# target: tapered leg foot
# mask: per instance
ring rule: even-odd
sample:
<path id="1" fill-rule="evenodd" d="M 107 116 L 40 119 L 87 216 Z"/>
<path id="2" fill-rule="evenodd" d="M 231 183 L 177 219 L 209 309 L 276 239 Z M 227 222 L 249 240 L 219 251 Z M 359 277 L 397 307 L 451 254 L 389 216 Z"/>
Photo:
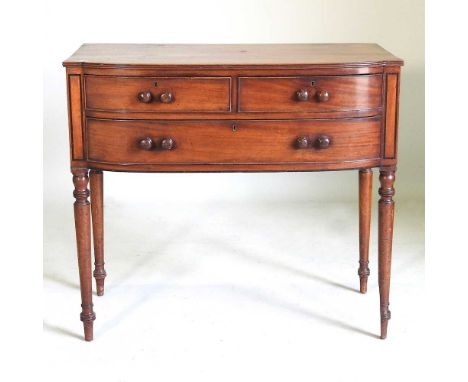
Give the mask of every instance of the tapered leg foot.
<path id="1" fill-rule="evenodd" d="M 73 179 L 75 188 L 74 193 L 75 201 L 74 205 L 75 225 L 77 244 L 78 262 L 79 268 L 80 286 L 82 305 L 81 303 L 82 310 L 80 318 L 83 322 L 84 328 L 85 340 L 90 342 L 93 338 L 93 322 L 96 317 L 93 310 L 92 295 L 91 235 L 89 198 L 88 181 L 88 169 L 72 169 Z"/>
<path id="2" fill-rule="evenodd" d="M 388 322 L 391 317 L 389 306 L 390 277 L 391 271 L 392 244 L 393 236 L 394 208 L 394 203 L 393 198 L 395 191 L 393 187 L 395 179 L 395 167 L 384 167 L 380 169 L 380 187 L 379 192 L 380 196 L 379 205 L 379 235 L 378 240 L 379 254 L 378 258 L 379 262 L 379 281 L 380 303 L 381 329 L 381 338 L 385 339 L 387 335 Z"/>
<path id="3" fill-rule="evenodd" d="M 99 296 L 103 296 L 104 294 L 104 280 L 106 276 L 106 273 L 97 273 L 96 269 L 93 273 L 94 277 L 95 277 L 96 283 L 97 295 Z"/>
<path id="4" fill-rule="evenodd" d="M 104 267 L 104 243 L 103 206 L 103 172 L 99 170 L 90 170 L 91 205 L 93 234 L 95 265 L 93 275 L 96 281 L 97 296 L 101 296 L 104 295 L 104 281 L 107 274 Z"/>
<path id="5" fill-rule="evenodd" d="M 388 321 L 389 321 L 391 317 L 391 313 L 389 309 L 387 304 L 387 306 L 381 306 L 381 313 L 380 311 L 381 317 L 381 334 L 380 338 L 382 339 L 386 339 L 387 335 Z"/>
<path id="6" fill-rule="evenodd" d="M 369 240 L 370 234 L 371 212 L 372 190 L 372 180 L 373 174 L 371 169 L 363 169 L 359 171 L 359 266 L 358 273 L 360 280 L 360 293 L 367 293 L 367 283 L 370 272 L 368 265 L 369 263 Z"/>
<path id="7" fill-rule="evenodd" d="M 93 311 L 93 305 L 86 305 L 82 304 L 82 313 L 80 314 L 80 318 L 83 323 L 84 329 L 85 342 L 86 341 L 92 341 L 93 339 L 93 323 L 96 317 L 94 312 Z"/>
<path id="8" fill-rule="evenodd" d="M 368 267 L 369 262 L 367 261 L 360 261 L 359 263 L 360 265 L 358 270 L 358 274 L 360 278 L 360 293 L 364 294 L 367 293 L 367 289 L 368 277 L 370 274 L 370 270 Z"/>

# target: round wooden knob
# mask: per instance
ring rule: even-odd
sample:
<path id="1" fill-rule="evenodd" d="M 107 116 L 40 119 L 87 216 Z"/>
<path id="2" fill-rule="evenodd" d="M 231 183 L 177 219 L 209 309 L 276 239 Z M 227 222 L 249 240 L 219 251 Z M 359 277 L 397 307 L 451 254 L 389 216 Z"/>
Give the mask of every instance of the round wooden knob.
<path id="1" fill-rule="evenodd" d="M 329 99 L 329 95 L 328 91 L 324 90 L 318 90 L 316 94 L 317 100 L 320 102 L 327 102 Z"/>
<path id="2" fill-rule="evenodd" d="M 175 141 L 171 138 L 164 138 L 163 140 L 162 138 L 161 145 L 160 143 L 162 149 L 167 150 L 172 150 L 175 146 Z"/>
<path id="3" fill-rule="evenodd" d="M 307 101 L 309 96 L 307 89 L 301 89 L 296 92 L 296 97 L 298 101 Z"/>
<path id="4" fill-rule="evenodd" d="M 152 93 L 149 91 L 143 91 L 139 93 L 138 93 L 137 97 L 139 101 L 145 103 L 149 103 L 152 101 L 153 97 Z"/>
<path id="5" fill-rule="evenodd" d="M 153 148 L 153 140 L 149 137 L 148 137 L 141 139 L 138 143 L 138 145 L 141 149 L 149 151 L 150 150 Z"/>
<path id="6" fill-rule="evenodd" d="M 173 96 L 171 92 L 165 92 L 160 95 L 160 101 L 163 103 L 171 103 L 173 100 Z"/>
<path id="7" fill-rule="evenodd" d="M 306 137 L 300 137 L 296 139 L 296 147 L 300 149 L 303 149 L 308 147 L 309 145 L 309 139 Z"/>
<path id="8" fill-rule="evenodd" d="M 325 135 L 321 135 L 317 138 L 316 143 L 317 147 L 321 149 L 323 149 L 328 148 L 331 144 L 331 139 L 329 136 Z"/>

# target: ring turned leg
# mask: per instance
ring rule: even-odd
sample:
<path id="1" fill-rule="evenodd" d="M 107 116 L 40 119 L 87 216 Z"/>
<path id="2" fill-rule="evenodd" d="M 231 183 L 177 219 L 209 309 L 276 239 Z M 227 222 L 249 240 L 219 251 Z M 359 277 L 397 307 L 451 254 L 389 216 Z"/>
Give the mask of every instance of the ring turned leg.
<path id="1" fill-rule="evenodd" d="M 93 322 L 95 319 L 95 314 L 93 310 L 92 295 L 92 283 L 91 248 L 90 210 L 88 198 L 89 194 L 88 185 L 88 169 L 72 169 L 74 186 L 75 188 L 74 193 L 75 201 L 74 206 L 75 224 L 77 244 L 80 284 L 82 307 L 80 318 L 83 322 L 85 338 L 86 341 L 91 341 L 93 338 Z"/>
<path id="2" fill-rule="evenodd" d="M 381 338 L 385 339 L 387 335 L 388 320 L 392 317 L 389 308 L 389 300 L 390 280 L 391 266 L 392 244 L 393 233 L 394 211 L 394 203 L 393 198 L 395 191 L 393 187 L 395 179 L 395 167 L 384 167 L 380 169 L 380 187 L 379 192 L 380 196 L 379 205 L 379 224 L 378 247 L 379 256 L 378 257 L 379 264 L 378 265 L 379 270 L 378 273 L 380 297 L 381 331 Z"/>
<path id="3" fill-rule="evenodd" d="M 104 267 L 104 249 L 103 240 L 104 236 L 103 227 L 103 172 L 99 170 L 91 170 L 90 173 L 91 208 L 92 217 L 93 237 L 94 248 L 95 268 L 93 273 L 96 283 L 97 295 L 101 297 L 104 293 L 104 281 L 107 274 Z"/>
<path id="4" fill-rule="evenodd" d="M 360 293 L 367 293 L 367 283 L 370 272 L 368 265 L 369 263 L 369 244 L 371 215 L 372 193 L 372 180 L 373 174 L 371 169 L 363 169 L 359 171 L 359 265 L 358 274 L 360 278 Z"/>

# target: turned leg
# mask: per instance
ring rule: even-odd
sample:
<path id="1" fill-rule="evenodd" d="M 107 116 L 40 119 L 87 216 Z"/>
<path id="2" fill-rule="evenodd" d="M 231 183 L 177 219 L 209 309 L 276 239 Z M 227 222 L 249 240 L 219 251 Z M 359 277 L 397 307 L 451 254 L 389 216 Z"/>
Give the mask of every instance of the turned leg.
<path id="1" fill-rule="evenodd" d="M 372 193 L 372 180 L 373 174 L 371 169 L 363 169 L 359 171 L 359 265 L 358 274 L 360 278 L 360 293 L 367 293 L 367 283 L 370 272 L 368 265 L 369 263 L 369 244 L 371 215 Z"/>
<path id="2" fill-rule="evenodd" d="M 97 295 L 101 297 L 104 293 L 104 281 L 106 276 L 106 272 L 104 268 L 104 249 L 103 240 L 104 236 L 103 227 L 103 172 L 99 170 L 91 170 L 90 173 L 91 208 L 92 218 L 93 238 L 94 248 L 95 268 L 93 273 L 96 283 Z"/>
<path id="3" fill-rule="evenodd" d="M 75 224 L 77 244 L 80 284 L 82 307 L 82 311 L 80 317 L 83 322 L 86 342 L 93 340 L 93 322 L 95 319 L 95 314 L 93 310 L 92 295 L 92 281 L 91 250 L 90 210 L 88 198 L 89 194 L 88 185 L 88 169 L 72 169 L 74 186 L 75 188 L 74 193 L 75 201 L 74 206 Z"/>
<path id="4" fill-rule="evenodd" d="M 395 179 L 395 167 L 382 167 L 380 170 L 380 187 L 379 192 L 380 196 L 379 205 L 379 221 L 378 244 L 378 273 L 380 297 L 381 331 L 381 338 L 385 339 L 387 335 L 388 320 L 392 317 L 389 308 L 389 301 L 390 279 L 391 267 L 392 245 L 393 232 L 394 212 L 394 205 L 393 196 L 395 193 L 393 186 Z"/>

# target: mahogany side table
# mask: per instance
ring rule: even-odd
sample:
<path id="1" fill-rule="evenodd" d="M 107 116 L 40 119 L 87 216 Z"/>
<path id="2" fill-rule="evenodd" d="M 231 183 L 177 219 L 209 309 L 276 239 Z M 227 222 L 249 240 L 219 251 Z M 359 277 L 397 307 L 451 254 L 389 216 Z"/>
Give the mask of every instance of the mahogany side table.
<path id="1" fill-rule="evenodd" d="M 187 45 L 120 44 L 84 44 L 63 64 L 66 68 L 68 99 L 71 168 L 73 176 L 75 202 L 74 207 L 82 306 L 81 319 L 84 325 L 85 340 L 92 341 L 95 316 L 92 299 L 92 273 L 96 281 L 98 297 L 103 295 L 105 277 L 103 239 L 103 171 L 144 172 L 255 172 L 359 170 L 359 262 L 360 292 L 366 293 L 369 273 L 368 258 L 372 187 L 372 168 L 380 169 L 378 251 L 378 276 L 380 295 L 381 339 L 386 338 L 389 317 L 389 296 L 394 207 L 393 195 L 397 157 L 397 130 L 400 71 L 403 61 L 375 44 Z M 95 268 L 92 272 L 91 245 L 91 220 L 94 246 Z"/>

